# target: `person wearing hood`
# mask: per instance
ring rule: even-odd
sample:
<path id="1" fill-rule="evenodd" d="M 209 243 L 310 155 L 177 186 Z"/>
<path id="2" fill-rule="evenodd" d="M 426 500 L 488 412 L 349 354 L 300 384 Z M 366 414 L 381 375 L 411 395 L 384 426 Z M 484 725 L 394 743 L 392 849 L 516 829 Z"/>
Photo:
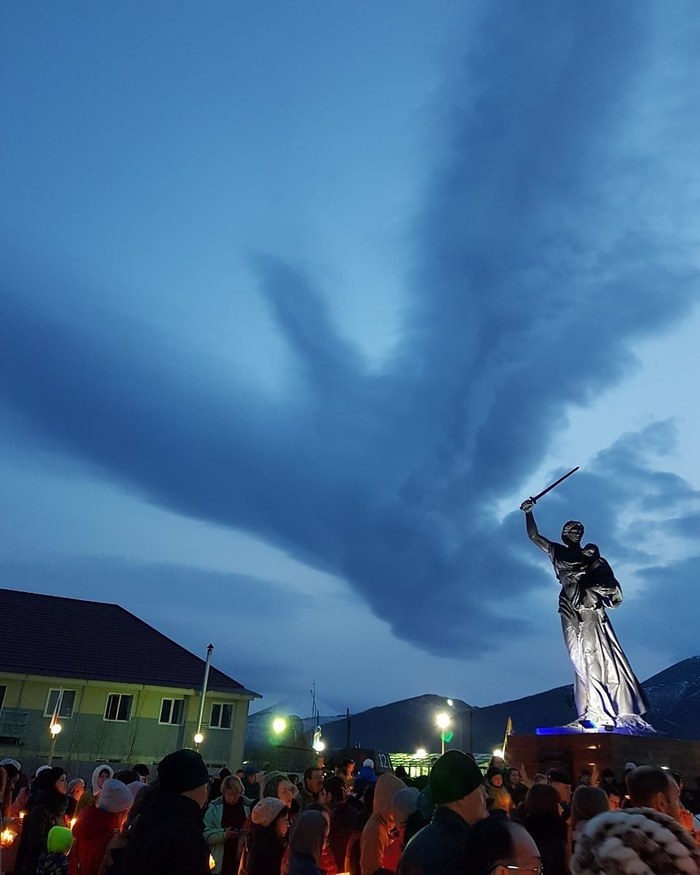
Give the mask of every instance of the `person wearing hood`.
<path id="1" fill-rule="evenodd" d="M 39 858 L 47 850 L 47 838 L 52 826 L 66 826 L 64 817 L 67 804 L 67 776 L 61 767 L 48 767 L 39 772 L 32 783 L 28 807 L 28 814 L 24 820 L 21 839 L 19 844 L 15 866 L 15 875 L 36 875 Z"/>
<path id="2" fill-rule="evenodd" d="M 374 795 L 373 812 L 363 830 L 361 839 L 360 862 L 361 875 L 373 875 L 377 869 L 384 868 L 384 856 L 390 842 L 390 831 L 394 825 L 393 814 L 393 803 L 394 795 L 400 790 L 405 789 L 405 784 L 392 773 L 387 772 L 379 776 L 376 782 Z"/>
<path id="3" fill-rule="evenodd" d="M 104 763 L 97 766 L 93 771 L 91 778 L 91 789 L 84 791 L 77 803 L 75 810 L 76 817 L 84 808 L 95 805 L 106 780 L 114 778 L 114 770 L 107 764 Z"/>
<path id="4" fill-rule="evenodd" d="M 126 785 L 131 795 L 133 802 L 119 832 L 110 839 L 104 854 L 98 875 L 126 875 L 124 863 L 131 826 L 139 815 L 149 795 L 155 791 L 155 786 L 138 781 L 139 787 L 137 788 L 134 783 Z"/>
<path id="5" fill-rule="evenodd" d="M 290 850 L 289 875 L 323 875 L 320 865 L 322 851 L 328 832 L 328 822 L 321 811 L 314 810 L 304 810 L 297 819 L 291 832 L 289 843 Z"/>
<path id="6" fill-rule="evenodd" d="M 40 856 L 37 867 L 37 875 L 68 875 L 68 855 L 73 844 L 73 838 L 71 830 L 63 826 L 54 826 L 49 832 L 47 839 L 47 851 Z"/>
<path id="7" fill-rule="evenodd" d="M 104 783 L 98 797 L 97 805 L 86 808 L 79 815 L 73 828 L 74 844 L 69 860 L 69 875 L 97 875 L 108 844 L 121 827 L 132 804 L 132 793 L 122 781 L 108 778 Z"/>
<path id="8" fill-rule="evenodd" d="M 140 813 L 131 826 L 122 870 L 129 875 L 210 875 L 210 851 L 203 835 L 202 809 L 208 798 L 209 772 L 200 754 L 192 749 L 182 749 L 167 755 L 157 766 L 157 788 L 146 795 Z"/>
<path id="9" fill-rule="evenodd" d="M 504 785 L 503 771 L 494 766 L 487 768 L 485 787 L 488 798 L 488 811 L 501 810 L 508 814 L 513 807 L 512 797 Z"/>
<path id="10" fill-rule="evenodd" d="M 375 784 L 377 780 L 377 776 L 375 772 L 375 765 L 373 759 L 366 758 L 363 762 L 354 782 L 354 792 L 357 797 L 361 799 L 367 787 Z"/>

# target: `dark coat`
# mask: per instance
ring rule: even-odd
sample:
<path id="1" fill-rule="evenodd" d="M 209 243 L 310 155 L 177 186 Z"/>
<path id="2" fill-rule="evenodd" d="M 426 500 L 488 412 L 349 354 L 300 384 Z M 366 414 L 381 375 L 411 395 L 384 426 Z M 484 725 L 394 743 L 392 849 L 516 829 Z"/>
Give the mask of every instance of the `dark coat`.
<path id="1" fill-rule="evenodd" d="M 460 875 L 465 870 L 466 858 L 466 846 L 470 828 L 469 824 L 455 812 L 444 806 L 437 806 L 430 823 L 418 832 L 407 844 L 398 866 L 397 875 Z"/>
<path id="2" fill-rule="evenodd" d="M 323 875 L 322 870 L 315 863 L 312 857 L 304 854 L 292 853 L 290 856 L 289 870 L 288 875 Z"/>
<path id="3" fill-rule="evenodd" d="M 340 872 L 344 870 L 345 860 L 349 839 L 356 830 L 360 811 L 350 802 L 346 800 L 332 807 L 330 817 L 330 830 L 328 842 L 336 861 L 337 870 Z"/>
<path id="4" fill-rule="evenodd" d="M 51 828 L 58 825 L 65 825 L 63 814 L 66 808 L 66 797 L 52 788 L 39 795 L 31 803 L 31 808 L 23 823 L 22 833 L 15 864 L 15 875 L 36 875 L 37 867 L 40 856 L 47 851 L 47 837 Z"/>
<path id="5" fill-rule="evenodd" d="M 201 809 L 195 801 L 185 796 L 166 793 L 156 790 L 144 804 L 144 808 L 131 826 L 124 862 L 124 871 L 132 875 L 209 875 L 209 848 L 203 837 L 203 822 Z"/>
<path id="6" fill-rule="evenodd" d="M 520 821 L 533 838 L 541 855 L 543 875 L 569 875 L 569 868 L 567 862 L 567 827 L 565 821 L 553 814 L 541 814 L 539 815 L 523 815 Z"/>
<path id="7" fill-rule="evenodd" d="M 250 838 L 250 847 L 247 864 L 247 875 L 280 875 L 282 859 L 286 847 L 285 840 L 278 836 L 274 822 L 268 826 L 253 825 Z"/>

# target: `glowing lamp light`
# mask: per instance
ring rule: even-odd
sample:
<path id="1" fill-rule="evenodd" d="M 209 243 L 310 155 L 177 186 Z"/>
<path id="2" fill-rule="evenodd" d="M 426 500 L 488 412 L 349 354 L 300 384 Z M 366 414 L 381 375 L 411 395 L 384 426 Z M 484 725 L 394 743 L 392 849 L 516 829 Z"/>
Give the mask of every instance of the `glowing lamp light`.
<path id="1" fill-rule="evenodd" d="M 284 718 L 278 717 L 273 720 L 272 725 L 273 732 L 279 735 L 285 732 L 287 727 L 287 722 Z"/>
<path id="2" fill-rule="evenodd" d="M 321 753 L 326 747 L 325 742 L 322 741 L 321 727 L 319 726 L 315 731 L 313 735 L 312 747 L 317 753 Z"/>
<path id="3" fill-rule="evenodd" d="M 494 757 L 503 758 L 503 751 L 501 748 L 497 748 L 492 751 L 492 754 Z"/>
<path id="4" fill-rule="evenodd" d="M 426 758 L 427 754 L 427 752 L 424 748 L 420 748 L 416 750 L 416 756 L 418 759 L 422 759 Z"/>
<path id="5" fill-rule="evenodd" d="M 62 731 L 62 727 L 60 723 L 56 723 L 51 725 L 49 729 L 51 735 L 55 737 Z"/>
<path id="6" fill-rule="evenodd" d="M 75 818 L 74 816 L 72 819 L 71 817 L 69 824 L 69 828 L 72 830 L 74 827 L 77 820 L 76 816 Z"/>
<path id="7" fill-rule="evenodd" d="M 447 704 L 449 707 L 453 707 L 454 705 L 454 703 L 452 699 L 447 699 Z"/>
<path id="8" fill-rule="evenodd" d="M 13 831 L 7 828 L 0 832 L 0 846 L 4 847 L 8 847 L 15 841 L 16 835 Z"/>
<path id="9" fill-rule="evenodd" d="M 201 732 L 197 732 L 194 736 L 194 740 L 195 744 L 199 745 L 200 744 L 204 741 L 204 736 Z"/>
<path id="10" fill-rule="evenodd" d="M 20 811 L 19 814 L 19 818 L 21 822 L 25 817 L 27 812 L 25 811 Z"/>
<path id="11" fill-rule="evenodd" d="M 437 727 L 443 730 L 447 729 L 450 723 L 450 717 L 446 712 L 441 712 L 436 715 L 435 720 Z"/>
<path id="12" fill-rule="evenodd" d="M 210 853 L 209 858 L 209 869 L 213 871 L 214 870 L 216 866 L 216 862 L 214 857 Z"/>

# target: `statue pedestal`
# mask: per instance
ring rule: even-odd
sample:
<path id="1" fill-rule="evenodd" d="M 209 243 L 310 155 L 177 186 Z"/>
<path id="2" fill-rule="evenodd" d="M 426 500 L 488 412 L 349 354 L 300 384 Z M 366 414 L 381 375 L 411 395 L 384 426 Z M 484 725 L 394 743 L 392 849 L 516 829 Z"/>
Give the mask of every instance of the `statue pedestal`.
<path id="1" fill-rule="evenodd" d="M 507 762 L 515 767 L 523 764 L 530 779 L 538 772 L 544 772 L 553 767 L 565 770 L 577 782 L 582 771 L 597 765 L 599 772 L 606 768 L 612 768 L 617 778 L 621 780 L 626 762 L 633 762 L 637 765 L 655 764 L 683 773 L 690 786 L 694 775 L 700 775 L 700 742 L 676 739 L 655 735 L 634 735 L 613 733 L 580 731 L 567 727 L 554 727 L 547 730 L 547 734 L 527 735 L 512 734 L 508 737 L 505 755 Z"/>

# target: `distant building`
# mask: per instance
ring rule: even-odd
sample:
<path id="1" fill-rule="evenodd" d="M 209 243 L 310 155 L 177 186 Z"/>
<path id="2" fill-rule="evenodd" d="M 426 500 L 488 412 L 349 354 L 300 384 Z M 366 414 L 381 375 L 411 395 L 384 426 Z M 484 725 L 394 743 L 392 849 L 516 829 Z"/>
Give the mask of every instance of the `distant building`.
<path id="1" fill-rule="evenodd" d="M 64 763 L 88 764 L 103 761 L 118 763 L 157 763 L 166 753 L 181 747 L 194 747 L 205 662 L 118 605 L 0 589 L 0 615 L 3 619 L 0 641 L 0 757 L 9 756 L 19 759 L 27 769 L 48 759 L 51 745 L 50 724 L 56 717 L 62 728 L 56 739 L 54 759 Z M 259 696 L 232 678 L 211 666 L 201 728 L 204 739 L 199 749 L 210 767 L 238 766 L 242 760 L 249 702 Z"/>

